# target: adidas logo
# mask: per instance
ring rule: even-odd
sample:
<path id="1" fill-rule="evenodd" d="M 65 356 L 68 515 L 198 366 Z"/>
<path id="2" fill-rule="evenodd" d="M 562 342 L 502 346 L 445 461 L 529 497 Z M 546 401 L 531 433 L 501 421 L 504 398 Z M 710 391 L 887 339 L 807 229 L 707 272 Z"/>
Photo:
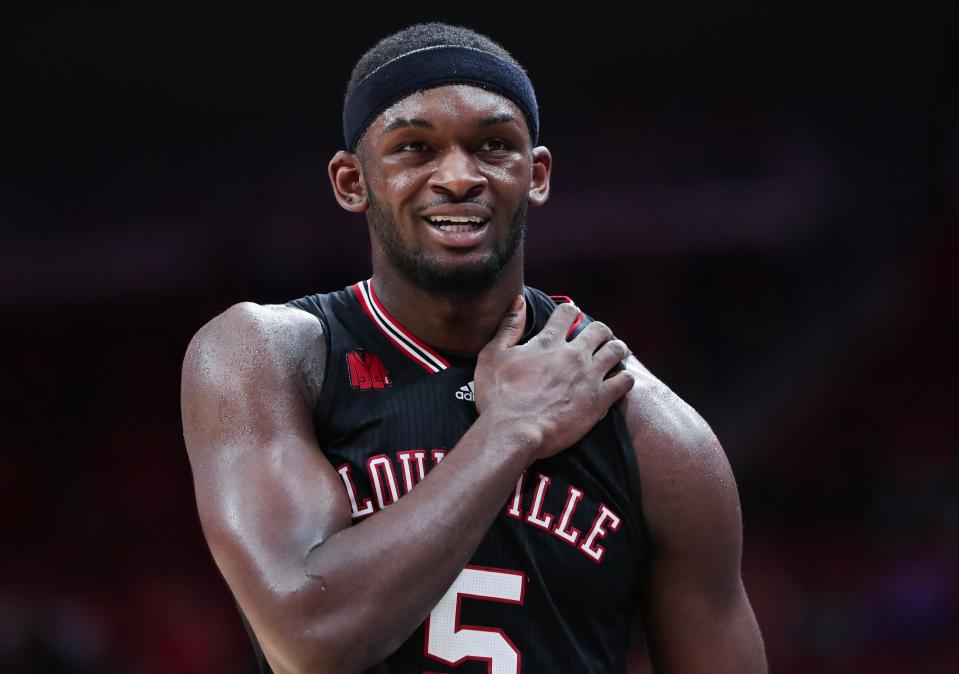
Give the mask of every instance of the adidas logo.
<path id="1" fill-rule="evenodd" d="M 461 386 L 459 390 L 455 392 L 455 397 L 460 400 L 471 402 L 474 402 L 474 381 L 470 381 L 468 384 Z"/>

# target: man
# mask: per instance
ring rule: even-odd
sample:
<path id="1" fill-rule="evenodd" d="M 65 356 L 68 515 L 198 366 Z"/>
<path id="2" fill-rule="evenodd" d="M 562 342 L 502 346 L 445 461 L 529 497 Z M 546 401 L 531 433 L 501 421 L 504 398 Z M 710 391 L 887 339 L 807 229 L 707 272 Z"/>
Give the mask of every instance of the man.
<path id="1" fill-rule="evenodd" d="M 348 88 L 344 113 L 345 151 L 338 152 L 328 166 L 334 194 L 345 210 L 368 215 L 374 276 L 340 292 L 310 296 L 283 306 L 236 305 L 201 329 L 188 348 L 183 369 L 183 419 L 202 525 L 211 550 L 249 625 L 265 672 L 622 672 L 634 608 L 641 610 L 656 672 L 765 672 L 762 642 L 740 578 L 741 521 L 735 484 L 722 450 L 705 422 L 640 365 L 604 324 L 588 321 L 570 301 L 557 303 L 522 283 L 526 207 L 547 200 L 552 156 L 537 143 L 539 111 L 526 73 L 500 45 L 467 29 L 429 23 L 411 27 L 380 42 L 359 61 Z"/>

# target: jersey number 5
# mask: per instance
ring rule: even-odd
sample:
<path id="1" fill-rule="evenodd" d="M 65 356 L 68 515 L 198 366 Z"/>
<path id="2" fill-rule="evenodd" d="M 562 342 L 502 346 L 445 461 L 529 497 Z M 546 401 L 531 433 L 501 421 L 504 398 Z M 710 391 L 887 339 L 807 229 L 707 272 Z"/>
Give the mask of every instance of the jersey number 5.
<path id="1" fill-rule="evenodd" d="M 520 653 L 506 634 L 499 628 L 460 625 L 460 604 L 464 598 L 523 605 L 525 588 L 525 573 L 470 565 L 466 566 L 427 618 L 425 627 L 426 637 L 426 656 L 450 666 L 455 667 L 465 660 L 487 661 L 489 674 L 520 674 Z"/>

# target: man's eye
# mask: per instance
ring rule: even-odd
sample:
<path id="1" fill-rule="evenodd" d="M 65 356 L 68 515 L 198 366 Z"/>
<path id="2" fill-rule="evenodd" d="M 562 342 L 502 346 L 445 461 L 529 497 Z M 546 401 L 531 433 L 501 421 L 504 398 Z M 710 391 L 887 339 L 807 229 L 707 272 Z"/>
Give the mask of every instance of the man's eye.
<path id="1" fill-rule="evenodd" d="M 486 141 L 481 147 L 482 151 L 494 152 L 508 150 L 509 146 L 507 142 L 499 138 L 495 138 Z"/>
<path id="2" fill-rule="evenodd" d="M 398 149 L 402 152 L 421 152 L 426 150 L 426 144 L 420 141 L 413 141 L 403 145 Z"/>

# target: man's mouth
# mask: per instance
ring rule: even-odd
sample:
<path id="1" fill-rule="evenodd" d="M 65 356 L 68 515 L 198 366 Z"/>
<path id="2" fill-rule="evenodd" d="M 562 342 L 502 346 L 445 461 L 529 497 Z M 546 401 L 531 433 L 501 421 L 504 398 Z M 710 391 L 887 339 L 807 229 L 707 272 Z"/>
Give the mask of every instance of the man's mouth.
<path id="1" fill-rule="evenodd" d="M 475 231 L 482 228 L 489 220 L 475 216 L 466 216 L 436 215 L 434 216 L 428 216 L 424 218 L 429 224 L 445 232 L 452 233 L 465 233 Z"/>

